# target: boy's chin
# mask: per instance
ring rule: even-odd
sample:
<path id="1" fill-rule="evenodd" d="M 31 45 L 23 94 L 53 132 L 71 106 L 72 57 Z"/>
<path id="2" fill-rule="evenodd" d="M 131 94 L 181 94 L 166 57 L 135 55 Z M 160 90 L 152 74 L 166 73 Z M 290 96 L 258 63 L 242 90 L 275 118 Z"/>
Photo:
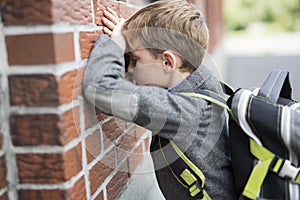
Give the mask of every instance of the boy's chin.
<path id="1" fill-rule="evenodd" d="M 156 83 L 145 83 L 141 84 L 137 83 L 137 85 L 142 86 L 149 86 L 163 88 L 167 89 L 167 87 L 163 85 Z"/>

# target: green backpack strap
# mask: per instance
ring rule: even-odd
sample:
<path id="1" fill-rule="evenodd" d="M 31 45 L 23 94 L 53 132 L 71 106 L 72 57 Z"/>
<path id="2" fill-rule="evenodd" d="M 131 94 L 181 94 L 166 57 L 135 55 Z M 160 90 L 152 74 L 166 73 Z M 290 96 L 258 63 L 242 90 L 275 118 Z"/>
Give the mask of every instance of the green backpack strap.
<path id="1" fill-rule="evenodd" d="M 231 119 L 232 119 L 235 121 L 237 121 L 235 116 L 233 115 L 232 111 L 227 104 L 227 99 L 211 91 L 207 90 L 198 89 L 193 92 L 185 92 L 179 93 L 188 96 L 202 99 L 207 101 L 224 108 L 225 109 L 226 109 Z M 232 95 L 234 92 L 233 88 L 230 85 L 223 83 L 222 84 L 227 95 Z"/>
<path id="2" fill-rule="evenodd" d="M 207 193 L 204 188 L 205 182 L 205 177 L 201 170 L 191 161 L 189 159 L 177 146 L 172 140 L 167 140 L 158 136 L 157 136 L 160 147 L 163 157 L 169 168 L 169 169 L 178 182 L 185 188 L 189 191 L 190 195 L 200 200 L 209 200 L 211 199 Z M 199 89 L 191 92 L 182 92 L 178 94 L 180 94 L 191 97 L 199 98 L 215 104 L 225 109 L 230 113 L 232 113 L 230 109 L 227 105 L 226 99 L 215 93 L 211 91 Z M 233 89 L 228 85 L 223 85 L 226 92 L 229 96 L 232 92 L 233 94 Z M 170 160 L 170 157 L 174 157 L 174 153 L 179 157 L 174 161 Z"/>
<path id="3" fill-rule="evenodd" d="M 232 96 L 235 92 L 235 90 L 232 86 L 225 82 L 221 81 L 220 82 L 220 83 L 223 88 L 223 90 L 225 93 L 226 94 L 229 96 Z"/>
<path id="4" fill-rule="evenodd" d="M 246 197 L 250 199 L 256 199 L 258 193 L 269 170 L 273 171 L 273 172 L 278 174 L 279 176 L 286 171 L 292 172 L 293 175 L 287 174 L 286 176 L 290 178 L 295 184 L 300 184 L 300 169 L 294 166 L 287 160 L 278 157 L 268 149 L 255 142 L 253 139 L 249 139 L 250 141 L 250 151 L 260 162 L 255 165 L 252 171 L 242 194 Z"/>
<path id="5" fill-rule="evenodd" d="M 191 161 L 189 159 L 177 146 L 172 140 L 169 140 L 156 136 L 159 144 L 162 155 L 169 168 L 172 174 L 181 185 L 189 191 L 190 195 L 196 199 L 203 200 L 212 200 L 207 193 L 204 188 L 205 182 L 205 177 L 201 170 Z M 184 92 L 178 93 L 186 96 L 198 98 L 202 99 L 217 105 L 227 110 L 231 117 L 232 115 L 231 109 L 227 105 L 226 98 L 222 97 L 214 92 L 207 90 L 198 89 L 194 91 L 188 92 Z M 227 95 L 230 95 L 234 93 L 234 90 L 227 84 L 221 83 Z M 174 155 L 177 155 L 178 159 L 173 160 L 169 158 L 174 158 Z"/>
<path id="6" fill-rule="evenodd" d="M 178 182 L 189 192 L 191 197 L 200 200 L 212 200 L 207 193 L 204 188 L 205 182 L 205 177 L 199 168 L 192 163 L 189 159 L 177 146 L 172 140 L 165 139 L 160 137 L 161 136 L 156 136 L 158 141 L 163 158 L 168 166 L 169 170 Z"/>

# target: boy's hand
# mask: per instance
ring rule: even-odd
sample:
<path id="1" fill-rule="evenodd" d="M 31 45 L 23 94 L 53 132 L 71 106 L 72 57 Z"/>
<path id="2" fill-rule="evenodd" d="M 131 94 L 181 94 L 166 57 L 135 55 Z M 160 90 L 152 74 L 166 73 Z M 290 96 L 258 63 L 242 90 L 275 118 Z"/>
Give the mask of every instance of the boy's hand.
<path id="1" fill-rule="evenodd" d="M 124 53 L 126 47 L 126 43 L 121 31 L 122 29 L 123 24 L 125 21 L 124 17 L 120 19 L 117 14 L 114 10 L 108 7 L 104 11 L 104 16 L 102 17 L 102 21 L 105 27 L 103 28 L 104 33 L 112 37 L 112 41 L 113 39 L 122 49 Z"/>

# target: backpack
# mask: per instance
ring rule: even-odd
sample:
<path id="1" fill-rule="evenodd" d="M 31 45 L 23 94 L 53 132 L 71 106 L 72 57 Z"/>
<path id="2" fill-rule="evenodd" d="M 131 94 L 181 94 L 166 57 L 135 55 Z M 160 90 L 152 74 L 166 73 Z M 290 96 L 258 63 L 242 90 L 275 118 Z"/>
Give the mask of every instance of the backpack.
<path id="1" fill-rule="evenodd" d="M 230 116 L 228 121 L 229 131 L 229 146 L 231 154 L 231 159 L 236 195 L 236 199 L 275 199 L 300 200 L 300 194 L 300 103 L 298 103 L 291 98 L 292 91 L 288 71 L 277 70 L 273 70 L 269 75 L 261 87 L 254 90 L 245 89 L 241 88 L 235 91 L 230 86 L 223 84 L 225 91 L 229 98 L 225 99 L 212 92 L 205 90 L 197 90 L 196 93 L 182 93 L 182 94 L 204 99 L 209 102 L 214 103 L 226 109 Z M 164 153 L 166 158 L 171 157 L 176 153 L 179 158 L 175 162 L 169 165 L 177 179 L 185 183 L 191 195 L 197 196 L 197 199 L 209 199 L 209 194 L 206 194 L 204 189 L 205 183 L 205 177 L 197 167 L 193 165 L 189 159 L 179 149 L 171 140 L 167 141 L 163 138 L 164 146 L 170 142 L 172 147 Z"/>

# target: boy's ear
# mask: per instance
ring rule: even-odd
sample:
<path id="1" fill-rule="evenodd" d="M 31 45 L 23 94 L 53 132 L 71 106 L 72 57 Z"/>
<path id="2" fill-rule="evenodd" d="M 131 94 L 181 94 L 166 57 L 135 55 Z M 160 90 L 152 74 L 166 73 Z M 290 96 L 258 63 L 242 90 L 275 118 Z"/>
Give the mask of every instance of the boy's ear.
<path id="1" fill-rule="evenodd" d="M 177 65 L 177 58 L 175 54 L 171 51 L 167 51 L 169 50 L 162 52 L 163 64 L 163 66 L 166 73 L 170 72 L 176 69 Z"/>

